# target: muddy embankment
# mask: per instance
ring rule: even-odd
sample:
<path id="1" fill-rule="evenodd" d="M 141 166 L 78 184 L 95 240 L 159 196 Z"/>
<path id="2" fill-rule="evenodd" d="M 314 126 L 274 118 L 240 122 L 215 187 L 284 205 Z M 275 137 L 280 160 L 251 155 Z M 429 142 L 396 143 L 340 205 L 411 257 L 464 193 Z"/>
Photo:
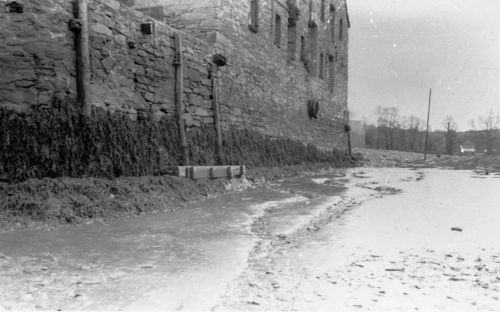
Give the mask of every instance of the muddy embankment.
<path id="1" fill-rule="evenodd" d="M 310 164 L 299 166 L 290 166 L 279 168 L 258 168 L 250 169 L 245 179 L 241 180 L 237 179 L 233 180 L 219 179 L 212 180 L 206 179 L 193 180 L 169 176 L 151 177 L 122 177 L 114 179 L 98 178 L 57 178 L 31 179 L 23 182 L 10 184 L 0 182 L 0 232 L 6 232 L 21 229 L 50 229 L 57 226 L 74 225 L 103 221 L 119 217 L 131 217 L 148 213 L 167 212 L 186 207 L 190 203 L 201 201 L 226 193 L 253 185 L 261 185 L 292 176 L 317 174 L 335 169 L 327 164 Z"/>

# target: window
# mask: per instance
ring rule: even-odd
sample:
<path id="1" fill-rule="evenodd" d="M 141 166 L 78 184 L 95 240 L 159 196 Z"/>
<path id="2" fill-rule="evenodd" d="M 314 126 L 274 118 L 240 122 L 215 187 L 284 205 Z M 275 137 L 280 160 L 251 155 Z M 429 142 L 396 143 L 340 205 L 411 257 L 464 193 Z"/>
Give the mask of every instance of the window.
<path id="1" fill-rule="evenodd" d="M 276 15 L 275 17 L 274 34 L 274 42 L 277 47 L 280 47 L 281 45 L 281 19 L 280 15 Z"/>
<path id="2" fill-rule="evenodd" d="M 343 36 L 343 19 L 340 20 L 339 31 L 339 40 L 342 40 Z"/>
<path id="3" fill-rule="evenodd" d="M 306 41 L 304 36 L 301 36 L 301 48 L 300 53 L 301 61 L 305 63 L 307 62 L 306 47 Z"/>
<path id="4" fill-rule="evenodd" d="M 309 5 L 309 19 L 311 22 L 312 18 L 313 6 L 313 2 L 314 1 L 310 0 Z"/>
<path id="5" fill-rule="evenodd" d="M 323 79 L 324 77 L 324 62 L 325 62 L 324 58 L 324 54 L 322 53 L 320 53 L 320 57 L 319 72 L 319 78 Z"/>
<path id="6" fill-rule="evenodd" d="M 320 10 L 321 8 L 320 17 L 322 22 L 326 21 L 325 20 L 325 0 L 321 0 L 321 6 Z"/>
<path id="7" fill-rule="evenodd" d="M 330 54 L 328 57 L 329 63 L 329 76 L 328 80 L 329 88 L 330 92 L 334 93 L 334 89 L 335 85 L 334 86 L 335 80 L 335 67 L 334 56 Z"/>
<path id="8" fill-rule="evenodd" d="M 252 32 L 256 33 L 258 32 L 259 24 L 259 0 L 250 0 L 250 23 L 249 28 Z"/>
<path id="9" fill-rule="evenodd" d="M 318 29 L 317 25 L 313 25 L 315 26 L 309 28 L 309 58 L 310 63 L 308 68 L 311 75 L 316 76 L 317 76 L 319 68 L 318 59 L 319 54 L 318 33 Z"/>
<path id="10" fill-rule="evenodd" d="M 332 6 L 330 10 L 331 16 L 331 22 L 330 20 L 331 28 L 331 34 L 332 42 L 335 42 L 335 21 L 336 23 L 335 16 L 336 12 L 334 7 Z"/>
<path id="11" fill-rule="evenodd" d="M 290 24 L 288 24 L 288 33 L 287 35 L 288 39 L 287 43 L 288 59 L 290 61 L 294 61 L 296 58 L 296 54 L 297 46 L 296 48 L 297 33 L 297 29 L 296 25 Z"/>

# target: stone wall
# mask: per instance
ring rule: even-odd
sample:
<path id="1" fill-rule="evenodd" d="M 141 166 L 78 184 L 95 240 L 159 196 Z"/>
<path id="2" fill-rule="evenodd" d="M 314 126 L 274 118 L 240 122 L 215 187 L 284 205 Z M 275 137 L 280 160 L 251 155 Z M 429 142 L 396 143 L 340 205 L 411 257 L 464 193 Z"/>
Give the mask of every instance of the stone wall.
<path id="1" fill-rule="evenodd" d="M 311 15 L 318 28 L 319 46 L 309 58 L 319 60 L 319 54 L 324 53 L 323 60 L 327 64 L 327 52 L 335 58 L 334 84 L 329 84 L 330 79 L 327 72 L 320 79 L 318 63 L 314 69 L 305 67 L 299 56 L 290 61 L 287 44 L 287 9 L 284 1 L 261 0 L 261 25 L 257 34 L 248 30 L 249 10 L 247 1 L 225 0 L 211 2 L 216 10 L 207 10 L 207 15 L 191 15 L 191 19 L 198 22 L 189 24 L 189 15 L 183 15 L 185 29 L 199 37 L 183 33 L 185 70 L 185 120 L 188 128 L 211 127 L 213 123 L 212 90 L 209 72 L 212 55 L 217 52 L 228 57 L 228 66 L 220 68 L 220 89 L 222 128 L 249 128 L 273 137 L 286 137 L 325 148 L 345 148 L 345 136 L 343 132 L 343 115 L 347 108 L 347 26 L 343 42 L 331 42 L 327 22 L 320 22 L 318 7 L 314 6 Z M 174 35 L 176 31 L 171 27 L 129 7 L 138 1 L 92 0 L 89 4 L 91 71 L 91 99 L 93 105 L 112 111 L 125 112 L 133 120 L 152 117 L 159 119 L 174 113 Z M 12 1 L 0 0 L 0 56 L 0 68 L 5 74 L 0 79 L 0 107 L 23 112 L 33 106 L 48 104 L 54 95 L 61 93 L 76 97 L 76 87 L 74 35 L 68 28 L 68 23 L 73 15 L 71 2 L 64 0 L 30 0 L 30 10 L 26 6 L 23 13 L 12 13 L 2 9 Z M 308 3 L 299 0 L 299 7 L 302 12 L 297 28 L 297 56 L 300 49 L 300 34 L 307 35 L 309 31 Z M 319 119 L 309 119 L 307 112 L 307 100 L 318 97 L 321 103 Z M 273 43 L 275 14 L 281 15 L 281 40 L 279 47 Z M 153 23 L 153 34 L 148 35 L 141 33 L 141 23 Z M 214 12 L 217 22 L 208 27 L 215 17 L 209 12 Z M 199 40 L 201 32 L 207 40 Z M 188 6 L 191 0 L 185 0 L 183 4 Z M 156 7 L 162 3 L 150 3 Z M 340 13 L 344 7 L 338 4 Z M 207 26 L 199 32 L 195 29 Z"/>
<path id="2" fill-rule="evenodd" d="M 295 2 L 301 14 L 293 29 L 288 27 L 289 8 L 286 0 L 259 0 L 259 23 L 257 32 L 250 31 L 251 16 L 250 1 L 235 0 L 215 1 L 183 0 L 135 0 L 133 6 L 174 27 L 183 29 L 203 39 L 229 59 L 229 66 L 222 68 L 220 92 L 223 124 L 258 129 L 272 136 L 287 136 L 326 148 L 345 147 L 346 137 L 343 132 L 344 115 L 347 110 L 348 21 L 347 8 L 343 0 L 327 1 L 316 0 L 312 1 L 300 0 Z M 319 119 L 309 120 L 307 113 L 307 100 L 319 97 L 321 114 Z M 276 15 L 280 17 L 280 41 L 276 42 Z M 304 40 L 304 57 L 301 57 L 301 36 Z"/>
<path id="3" fill-rule="evenodd" d="M 160 21 L 167 23 L 174 28 L 193 35 L 202 39 L 207 39 L 207 37 L 215 31 L 220 31 L 221 23 L 218 17 L 218 13 L 220 9 L 225 3 L 221 0 L 202 0 L 190 1 L 168 0 L 128 0 L 127 4 L 139 11 Z"/>
<path id="4" fill-rule="evenodd" d="M 345 148 L 346 138 L 344 131 L 344 114 L 347 109 L 347 27 L 344 28 L 343 40 L 332 40 L 328 6 L 325 15 L 325 21 L 321 21 L 319 1 L 313 1 L 312 12 L 308 1 L 298 1 L 297 5 L 301 13 L 296 25 L 295 36 L 296 47 L 290 51 L 288 45 L 292 38 L 288 36 L 288 9 L 285 1 L 260 0 L 259 32 L 249 31 L 249 1 L 228 0 L 223 7 L 220 18 L 223 22 L 221 34 L 215 46 L 228 54 L 231 64 L 228 68 L 224 68 L 223 83 L 221 99 L 228 109 L 222 116 L 229 118 L 231 123 L 241 122 L 240 118 L 246 118 L 243 123 L 262 129 L 268 134 L 274 136 L 287 136 L 325 148 Z M 313 98 L 320 98 L 320 119 L 309 119 L 307 112 L 307 101 Z M 275 42 L 276 14 L 281 16 L 281 39 L 278 46 Z M 312 21 L 316 24 L 317 46 L 313 49 L 311 40 Z M 345 16 L 345 6 L 337 2 L 337 23 L 340 16 Z M 330 80 L 328 68 L 329 53 L 334 57 L 331 62 L 335 69 Z M 301 60 L 301 36 L 305 37 L 305 60 Z M 323 53 L 323 73 L 321 76 L 319 62 Z M 335 27 L 337 38 L 339 29 Z M 260 112 L 260 116 L 253 112 Z"/>
<path id="5" fill-rule="evenodd" d="M 7 5 L 13 1 L 0 0 L 0 106 L 6 108 L 20 112 L 26 111 L 33 105 L 48 105 L 55 92 L 68 92 L 74 95 L 76 89 L 74 39 L 73 34 L 68 31 L 68 21 L 71 17 L 71 2 L 63 0 L 30 0 L 32 11 L 25 5 L 22 13 L 11 11 Z"/>
<path id="6" fill-rule="evenodd" d="M 89 14 L 91 70 L 91 101 L 94 106 L 103 107 L 110 110 L 128 113 L 132 120 L 153 115 L 157 119 L 174 112 L 175 81 L 173 61 L 174 55 L 174 29 L 125 6 L 114 0 L 98 0 L 89 2 Z M 73 8 L 71 2 L 63 0 L 31 0 L 30 4 L 31 12 L 26 5 L 23 13 L 11 13 L 6 9 L 0 11 L 0 25 L 3 30 L 0 34 L 0 67 L 5 74 L 0 79 L 0 107 L 23 112 L 33 106 L 49 104 L 54 94 L 61 93 L 76 97 L 75 37 L 68 27 L 69 20 L 73 17 Z M 184 34 L 185 88 L 186 123 L 188 127 L 192 126 L 213 125 L 213 117 L 211 95 L 212 89 L 208 74 L 209 67 L 207 61 L 211 49 L 205 42 Z M 141 23 L 153 23 L 155 32 L 151 35 L 142 34 L 140 27 Z M 12 1 L 0 0 L 2 9 Z"/>
<path id="7" fill-rule="evenodd" d="M 174 38 L 175 31 L 170 27 L 145 16 L 139 12 L 123 7 L 117 8 L 118 3 L 114 6 L 109 6 L 110 1 L 102 1 L 92 6 L 90 11 L 92 36 L 90 41 L 92 77 L 92 101 L 94 105 L 129 113 L 132 119 L 145 117 L 151 114 L 158 120 L 164 116 L 175 112 L 175 99 Z M 186 123 L 188 127 L 213 124 L 212 102 L 210 98 L 212 90 L 208 70 L 208 57 L 211 53 L 207 44 L 186 34 L 183 38 L 184 47 L 183 54 L 185 66 L 184 77 L 184 102 L 186 109 Z M 153 34 L 147 35 L 141 32 L 140 25 L 147 22 L 154 24 Z"/>

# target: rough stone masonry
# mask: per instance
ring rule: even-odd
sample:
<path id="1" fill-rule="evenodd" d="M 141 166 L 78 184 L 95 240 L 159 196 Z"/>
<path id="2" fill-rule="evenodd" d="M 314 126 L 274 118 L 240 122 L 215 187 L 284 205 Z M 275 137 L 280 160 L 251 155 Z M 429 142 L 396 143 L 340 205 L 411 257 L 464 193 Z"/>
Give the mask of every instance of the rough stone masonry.
<path id="1" fill-rule="evenodd" d="M 184 63 L 184 110 L 182 114 L 187 130 L 212 126 L 214 122 L 212 77 L 217 74 L 221 125 L 223 129 L 235 128 L 253 130 L 271 137 L 283 137 L 314 145 L 321 149 L 346 149 L 345 128 L 347 107 L 348 29 L 350 25 L 345 0 L 300 0 L 294 1 L 272 0 L 154 0 L 89 0 L 90 64 L 91 75 L 90 90 L 92 106 L 126 114 L 133 120 L 148 118 L 158 120 L 175 114 L 175 101 L 174 34 L 181 33 L 184 39 L 183 55 Z M 37 106 L 49 106 L 53 96 L 77 97 L 76 70 L 75 35 L 67 26 L 73 15 L 73 2 L 64 0 L 0 0 L 0 104 L 0 108 L 23 114 Z M 311 98 L 319 101 L 319 119 L 308 116 L 308 102 Z M 212 62 L 212 56 L 217 53 L 227 58 L 227 65 L 218 69 Z M 145 33 L 140 25 L 151 24 L 151 33 Z"/>

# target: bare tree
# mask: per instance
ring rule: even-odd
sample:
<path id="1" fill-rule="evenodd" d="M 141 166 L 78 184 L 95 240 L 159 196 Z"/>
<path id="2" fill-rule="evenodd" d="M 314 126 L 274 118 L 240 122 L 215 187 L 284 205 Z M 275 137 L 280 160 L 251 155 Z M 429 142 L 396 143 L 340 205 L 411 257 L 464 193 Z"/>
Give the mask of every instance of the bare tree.
<path id="1" fill-rule="evenodd" d="M 378 105 L 376 109 L 377 125 L 377 133 L 376 144 L 376 148 L 379 149 L 381 144 L 381 140 L 383 129 L 384 131 L 383 127 L 385 127 L 386 122 L 383 115 L 383 107 L 379 106 Z"/>
<path id="2" fill-rule="evenodd" d="M 411 115 L 408 119 L 408 146 L 410 150 L 415 152 L 420 150 L 419 145 L 419 140 L 422 128 L 423 122 L 423 120 L 413 115 Z"/>
<path id="3" fill-rule="evenodd" d="M 408 150 L 408 142 L 409 118 L 405 116 L 401 116 L 400 118 L 399 127 L 399 140 L 397 145 L 399 150 Z"/>
<path id="4" fill-rule="evenodd" d="M 423 120 L 417 117 L 418 116 L 411 115 L 408 119 L 408 147 L 410 151 L 415 152 L 420 150 L 419 143 L 420 135 L 421 130 L 422 132 L 422 125 L 424 124 Z"/>
<path id="5" fill-rule="evenodd" d="M 485 144 L 486 148 L 488 154 L 493 154 L 495 149 L 500 145 L 499 129 L 500 127 L 500 111 L 489 110 L 485 115 L 481 115 L 477 117 L 477 122 L 480 128 L 479 130 L 484 139 Z M 473 119 L 470 123 L 474 130 L 476 124 Z"/>
<path id="6" fill-rule="evenodd" d="M 394 149 L 394 137 L 400 121 L 399 112 L 398 108 L 392 107 L 384 107 L 378 106 L 376 110 L 377 118 L 377 148 L 379 148 L 382 137 L 384 141 L 384 148 L 389 149 Z"/>
<path id="7" fill-rule="evenodd" d="M 394 138 L 396 131 L 400 124 L 400 120 L 399 111 L 396 107 L 390 107 L 385 109 L 385 114 L 387 117 L 388 129 L 388 133 L 389 149 L 394 149 Z"/>
<path id="8" fill-rule="evenodd" d="M 457 127 L 456 123 L 451 115 L 447 115 L 444 119 L 442 123 L 446 131 L 445 134 L 445 145 L 446 153 L 451 156 L 453 152 L 456 139 L 456 133 Z"/>

